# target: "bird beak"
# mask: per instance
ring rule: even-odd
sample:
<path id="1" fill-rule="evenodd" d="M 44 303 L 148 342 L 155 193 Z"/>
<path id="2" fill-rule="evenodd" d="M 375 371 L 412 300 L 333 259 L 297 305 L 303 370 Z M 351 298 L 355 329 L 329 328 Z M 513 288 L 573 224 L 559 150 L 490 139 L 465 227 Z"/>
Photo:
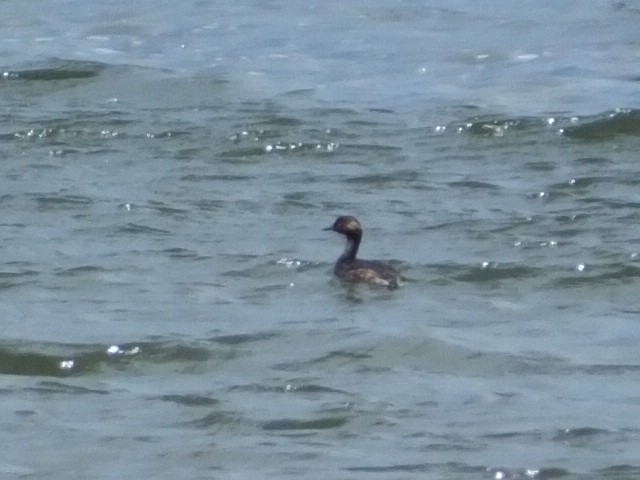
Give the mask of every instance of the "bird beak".
<path id="1" fill-rule="evenodd" d="M 324 231 L 328 231 L 333 230 L 333 226 L 331 226 L 329 227 L 321 229 Z"/>

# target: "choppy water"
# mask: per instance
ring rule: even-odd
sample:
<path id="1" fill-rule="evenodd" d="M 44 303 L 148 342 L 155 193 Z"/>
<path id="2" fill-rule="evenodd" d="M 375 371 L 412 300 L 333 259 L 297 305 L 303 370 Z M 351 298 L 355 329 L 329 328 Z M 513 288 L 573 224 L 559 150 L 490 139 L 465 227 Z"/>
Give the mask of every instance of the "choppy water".
<path id="1" fill-rule="evenodd" d="M 0 402 L 4 413 L 0 470 L 3 478 L 167 478 L 522 479 L 526 478 L 635 479 L 640 473 L 639 249 L 640 183 L 639 6 L 631 2 L 519 2 L 488 6 L 463 1 L 440 5 L 422 2 L 272 2 L 100 4 L 67 2 L 54 11 L 11 1 L 0 4 L 7 25 L 0 34 L 3 78 L 0 82 L 0 239 Z M 341 285 L 330 273 L 344 240 L 321 229 L 348 212 L 364 223 L 363 257 L 397 260 L 410 280 L 398 291 Z"/>

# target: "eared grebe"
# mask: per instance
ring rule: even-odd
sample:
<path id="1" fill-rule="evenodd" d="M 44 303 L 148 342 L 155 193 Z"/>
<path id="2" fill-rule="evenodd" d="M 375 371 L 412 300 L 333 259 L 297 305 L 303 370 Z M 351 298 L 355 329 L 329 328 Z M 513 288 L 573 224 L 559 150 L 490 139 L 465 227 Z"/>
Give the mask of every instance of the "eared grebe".
<path id="1" fill-rule="evenodd" d="M 357 253 L 362 237 L 362 228 L 358 220 L 352 216 L 339 216 L 332 226 L 323 230 L 331 230 L 345 235 L 347 239 L 347 244 L 343 253 L 338 259 L 334 268 L 334 273 L 340 278 L 350 282 L 361 282 L 384 286 L 391 288 L 397 288 L 400 283 L 400 274 L 395 268 L 388 264 L 380 261 L 361 260 L 356 258 Z"/>

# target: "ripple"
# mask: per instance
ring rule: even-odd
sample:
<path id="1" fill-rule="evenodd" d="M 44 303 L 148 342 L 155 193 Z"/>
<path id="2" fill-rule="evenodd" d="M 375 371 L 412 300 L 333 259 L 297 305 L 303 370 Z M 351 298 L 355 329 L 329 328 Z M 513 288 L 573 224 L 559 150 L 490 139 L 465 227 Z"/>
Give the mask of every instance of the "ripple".
<path id="1" fill-rule="evenodd" d="M 381 466 L 358 466 L 345 468 L 346 471 L 372 473 L 382 473 L 401 472 L 410 473 L 417 472 L 422 473 L 432 471 L 437 469 L 438 465 L 429 463 L 418 463 L 414 464 L 400 464 Z"/>
<path id="2" fill-rule="evenodd" d="M 546 125 L 545 119 L 534 117 L 525 117 L 503 118 L 499 116 L 489 115 L 474 117 L 462 122 L 456 122 L 450 125 L 448 129 L 461 133 L 463 132 L 475 135 L 484 136 L 503 136 L 508 130 L 519 130 L 538 129 L 542 128 Z"/>
<path id="3" fill-rule="evenodd" d="M 120 227 L 119 231 L 123 233 L 141 234 L 164 235 L 168 235 L 172 233 L 167 230 L 160 229 L 148 226 L 134 223 L 128 223 L 125 225 Z"/>
<path id="4" fill-rule="evenodd" d="M 476 181 L 455 181 L 453 182 L 448 182 L 447 185 L 454 188 L 466 188 L 470 189 L 491 190 L 498 190 L 502 187 L 491 183 Z"/>
<path id="5" fill-rule="evenodd" d="M 93 78 L 100 74 L 106 65 L 95 62 L 89 62 L 59 61 L 60 65 L 48 67 L 20 70 L 9 70 L 2 72 L 0 79 L 9 80 L 38 81 L 54 81 L 69 80 Z"/>
<path id="6" fill-rule="evenodd" d="M 613 163 L 612 159 L 604 157 L 581 157 L 574 160 L 574 162 L 578 164 L 589 165 L 605 165 Z"/>
<path id="7" fill-rule="evenodd" d="M 292 382 L 285 385 L 270 385 L 260 384 L 234 385 L 229 387 L 229 391 L 244 391 L 258 393 L 284 393 L 319 394 L 334 394 L 347 395 L 348 392 L 316 384 L 300 383 Z"/>
<path id="8" fill-rule="evenodd" d="M 603 479 L 618 480 L 623 480 L 640 478 L 640 466 L 632 465 L 614 465 L 598 470 L 597 472 Z"/>
<path id="9" fill-rule="evenodd" d="M 558 278 L 552 284 L 562 288 L 579 287 L 593 285 L 600 285 L 612 282 L 623 282 L 627 280 L 632 280 L 640 277 L 640 267 L 635 265 L 615 264 L 600 267 L 601 270 L 607 270 L 592 275 L 576 274 L 572 276 L 566 276 Z"/>
<path id="10" fill-rule="evenodd" d="M 634 364 L 595 364 L 591 365 L 585 365 L 576 367 L 576 371 L 581 371 L 590 375 L 623 375 L 629 373 L 635 373 L 640 372 L 640 365 Z"/>
<path id="11" fill-rule="evenodd" d="M 240 422 L 240 419 L 237 413 L 222 411 L 215 411 L 199 419 L 187 422 L 185 422 L 185 425 L 194 427 L 200 429 L 209 429 L 212 427 L 221 427 L 230 425 L 234 425 Z"/>
<path id="12" fill-rule="evenodd" d="M 522 469 L 487 468 L 487 472 L 491 475 L 494 480 L 524 480 L 529 479 L 542 480 L 560 478 L 571 475 L 571 472 L 563 468 L 549 467 L 550 468 L 530 469 L 531 468 Z"/>
<path id="13" fill-rule="evenodd" d="M 245 175 L 213 175 L 215 174 L 201 175 L 192 174 L 188 175 L 184 175 L 179 179 L 183 181 L 194 182 L 204 182 L 227 181 L 243 181 L 250 180 L 254 178 L 253 176 Z"/>
<path id="14" fill-rule="evenodd" d="M 67 194 L 49 194 L 45 195 L 37 194 L 35 198 L 38 210 L 43 212 L 60 210 L 79 209 L 83 209 L 93 204 L 93 199 L 87 196 Z"/>
<path id="15" fill-rule="evenodd" d="M 221 200 L 212 200 L 206 199 L 204 200 L 199 200 L 192 203 L 197 208 L 202 211 L 211 212 L 218 212 L 224 209 L 228 202 Z"/>
<path id="16" fill-rule="evenodd" d="M 196 260 L 205 260 L 211 258 L 209 257 L 200 255 L 196 252 L 188 249 L 177 247 L 162 250 L 162 253 L 167 255 L 171 258 L 179 259 Z"/>
<path id="17" fill-rule="evenodd" d="M 89 273 L 102 273 L 110 271 L 100 266 L 90 265 L 85 265 L 61 270 L 57 270 L 55 274 L 62 277 L 73 277 Z"/>
<path id="18" fill-rule="evenodd" d="M 311 365 L 327 363 L 331 362 L 350 363 L 372 358 L 372 355 L 355 351 L 339 350 L 329 352 L 328 354 L 307 361 L 293 362 L 287 362 L 278 364 L 273 367 L 276 370 L 289 371 L 293 372 L 306 370 Z"/>
<path id="19" fill-rule="evenodd" d="M 392 145 L 374 144 L 366 144 L 342 144 L 342 147 L 347 150 L 354 152 L 367 153 L 381 153 L 398 152 L 402 151 L 402 147 Z"/>
<path id="20" fill-rule="evenodd" d="M 0 374 L 59 377 L 78 376 L 94 374 L 109 365 L 120 370 L 126 370 L 138 365 L 188 364 L 205 362 L 217 356 L 227 359 L 236 356 L 233 352 L 214 350 L 208 345 L 202 346 L 166 341 L 126 343 L 116 346 L 111 346 L 72 344 L 21 344 L 0 346 Z"/>
<path id="21" fill-rule="evenodd" d="M 571 126 L 564 128 L 562 132 L 568 137 L 586 140 L 596 140 L 611 139 L 619 135 L 632 135 L 636 136 L 640 135 L 640 110 L 633 110 L 621 109 L 589 119 L 576 126 Z"/>
<path id="22" fill-rule="evenodd" d="M 481 283 L 526 278 L 533 278 L 542 274 L 543 270 L 538 268 L 524 266 L 514 265 L 483 264 L 482 266 L 469 269 L 467 272 L 455 275 L 452 278 L 459 281 L 474 283 Z"/>
<path id="23" fill-rule="evenodd" d="M 424 185 L 424 182 L 415 180 L 421 176 L 414 171 L 395 171 L 394 173 L 386 174 L 373 174 L 350 177 L 344 180 L 347 184 L 364 185 L 379 189 L 382 188 L 390 188 L 400 184 L 404 187 L 413 188 L 417 185 L 419 186 Z"/>
<path id="24" fill-rule="evenodd" d="M 323 386 L 315 384 L 297 384 L 293 383 L 289 384 L 285 387 L 286 392 L 309 393 L 319 393 L 342 394 L 349 394 L 346 391 Z"/>
<path id="25" fill-rule="evenodd" d="M 608 431 L 603 429 L 590 427 L 582 427 L 580 428 L 569 428 L 558 431 L 553 437 L 553 440 L 561 441 L 565 441 L 577 439 L 591 438 L 595 436 L 605 435 L 611 433 Z"/>
<path id="26" fill-rule="evenodd" d="M 213 342 L 225 345 L 237 345 L 259 341 L 263 341 L 272 339 L 280 336 L 280 334 L 273 332 L 260 332 L 262 333 L 248 334 L 242 334 L 224 335 L 211 338 Z"/>
<path id="27" fill-rule="evenodd" d="M 223 159 L 233 159 L 250 157 L 255 157 L 265 155 L 268 153 L 263 146 L 256 146 L 255 147 L 241 148 L 236 149 L 227 151 L 220 152 L 218 156 Z"/>
<path id="28" fill-rule="evenodd" d="M 253 125 L 260 125 L 264 124 L 267 125 L 271 125 L 291 127 L 299 126 L 303 124 L 303 122 L 297 118 L 287 116 L 273 115 L 268 115 L 263 117 L 260 121 L 254 123 Z"/>
<path id="29" fill-rule="evenodd" d="M 350 418 L 346 417 L 326 417 L 324 418 L 308 420 L 304 419 L 282 419 L 265 422 L 261 426 L 263 430 L 279 431 L 286 430 L 323 430 L 341 427 L 349 422 Z"/>
<path id="30" fill-rule="evenodd" d="M 0 374 L 12 375 L 64 377 L 68 376 L 70 373 L 69 369 L 62 367 L 62 362 L 67 361 L 69 357 L 53 354 L 21 351 L 11 347 L 0 347 Z M 77 372 L 79 367 L 75 367 Z"/>
<path id="31" fill-rule="evenodd" d="M 165 215 L 174 215 L 178 214 L 180 215 L 189 213 L 189 210 L 168 206 L 162 202 L 154 201 L 150 201 L 149 204 L 150 207 L 159 213 Z"/>
<path id="32" fill-rule="evenodd" d="M 53 394 L 64 394 L 75 395 L 96 394 L 105 395 L 110 393 L 109 391 L 101 389 L 93 389 L 80 386 L 72 385 L 60 382 L 43 381 L 38 383 L 36 387 L 27 387 L 23 390 L 40 393 Z"/>
<path id="33" fill-rule="evenodd" d="M 613 210 L 625 209 L 629 209 L 638 210 L 640 207 L 640 202 L 633 201 L 629 201 L 614 199 L 598 197 L 591 197 L 587 198 L 578 199 L 579 202 L 590 205 L 592 204 L 596 204 L 600 206 L 609 208 Z"/>
<path id="34" fill-rule="evenodd" d="M 40 272 L 27 268 L 22 269 L 18 267 L 31 265 L 27 262 L 10 262 L 3 265 L 6 270 L 0 272 L 0 290 L 8 289 L 24 285 L 33 283 L 36 277 L 40 275 Z M 23 263 L 26 265 L 21 265 Z"/>
<path id="35" fill-rule="evenodd" d="M 518 439 L 518 441 L 537 441 L 541 440 L 545 436 L 539 431 L 512 431 L 508 432 L 504 432 L 490 433 L 482 435 L 482 438 L 501 441 L 502 440 L 509 440 Z"/>
<path id="36" fill-rule="evenodd" d="M 169 402 L 184 406 L 193 406 L 197 407 L 206 406 L 212 406 L 218 404 L 220 400 L 206 396 L 194 394 L 168 394 L 166 395 L 162 395 L 158 397 L 153 397 L 162 401 Z"/>

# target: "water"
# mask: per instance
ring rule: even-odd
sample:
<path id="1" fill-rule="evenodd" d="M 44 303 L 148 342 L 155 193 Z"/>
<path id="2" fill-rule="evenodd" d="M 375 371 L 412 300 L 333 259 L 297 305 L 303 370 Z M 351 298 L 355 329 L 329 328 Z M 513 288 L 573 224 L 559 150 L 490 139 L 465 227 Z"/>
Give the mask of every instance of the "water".
<path id="1" fill-rule="evenodd" d="M 479 4 L 461 1 L 440 5 L 422 2 L 270 2 L 61 3 L 52 11 L 21 2 L 2 2 L 0 148 L 1 174 L 0 309 L 0 400 L 4 413 L 0 467 L 3 478 L 168 478 L 521 479 L 525 478 L 632 479 L 640 474 L 638 278 L 640 274 L 638 215 L 640 124 L 637 60 L 640 6 L 633 2 L 534 2 Z M 408 282 L 398 291 L 345 286 L 332 277 L 331 266 L 343 248 L 342 237 L 322 230 L 340 214 L 355 214 L 366 228 L 361 256 L 399 261 Z"/>

